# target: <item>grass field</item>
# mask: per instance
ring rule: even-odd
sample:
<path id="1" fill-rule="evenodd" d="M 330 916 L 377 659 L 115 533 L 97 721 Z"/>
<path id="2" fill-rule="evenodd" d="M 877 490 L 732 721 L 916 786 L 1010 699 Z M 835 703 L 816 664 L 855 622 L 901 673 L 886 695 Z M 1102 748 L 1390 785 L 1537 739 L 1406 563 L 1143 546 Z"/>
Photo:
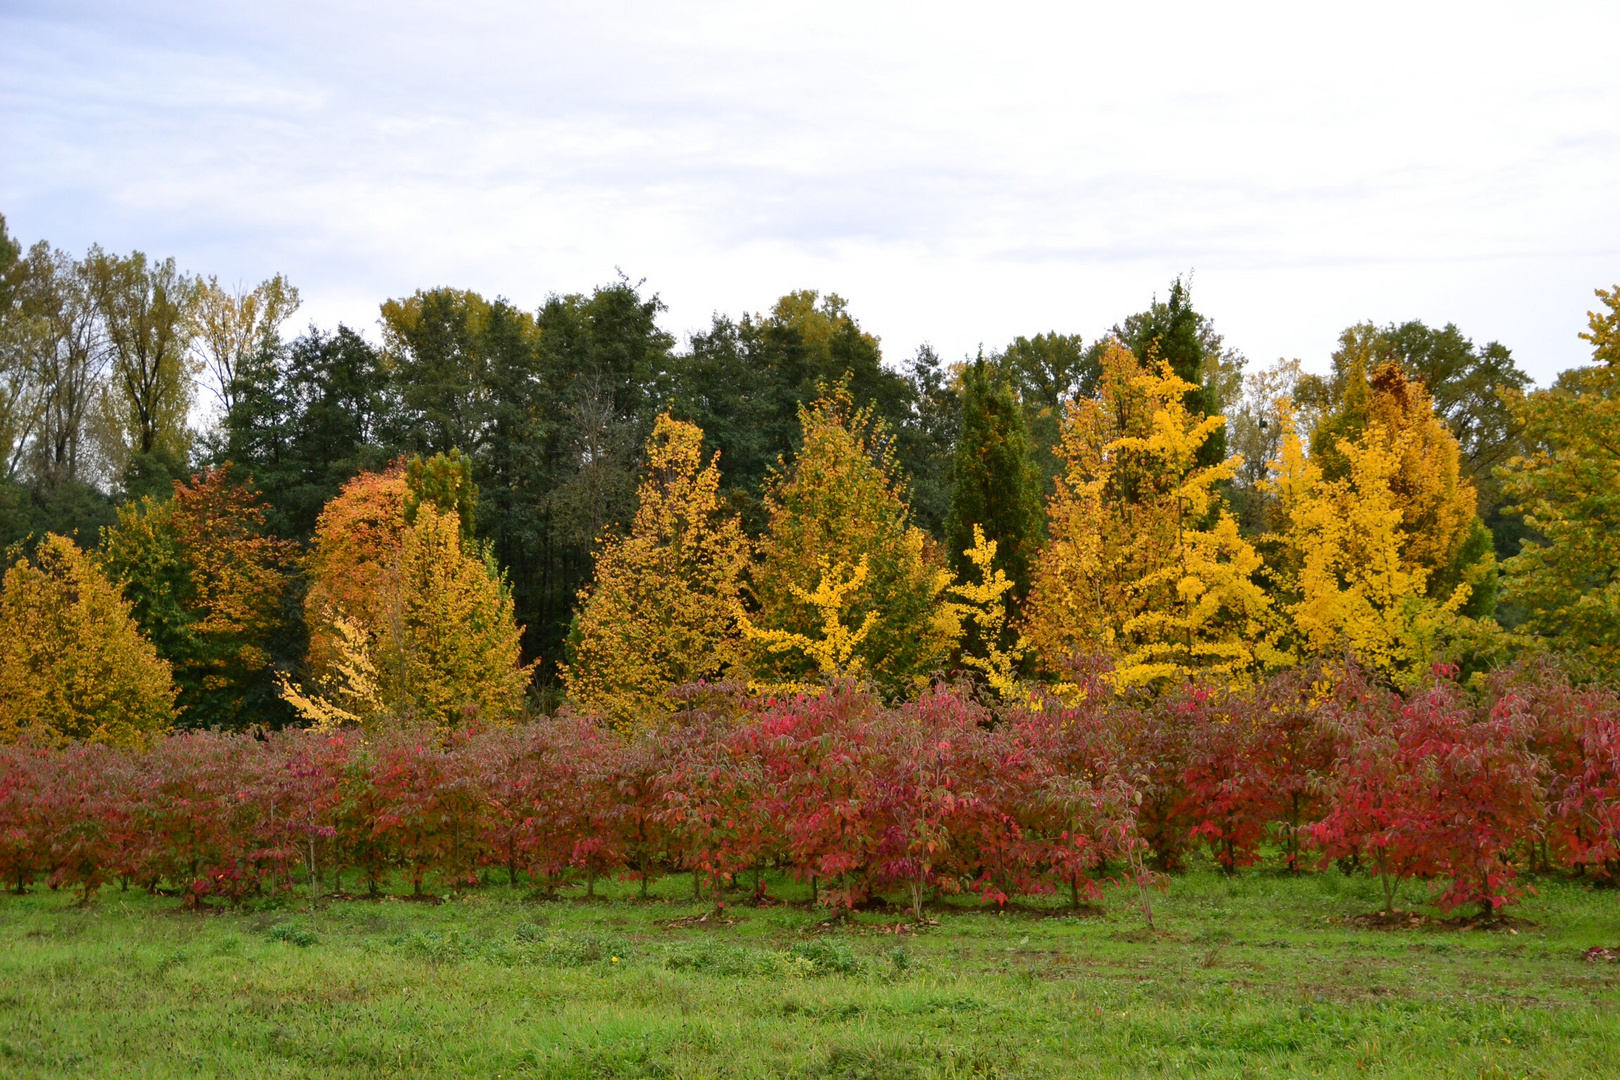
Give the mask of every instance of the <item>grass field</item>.
<path id="1" fill-rule="evenodd" d="M 49 890 L 0 898 L 0 1075 L 12 1077 L 819 1077 L 1318 1076 L 1511 1077 L 1620 1076 L 1620 963 L 1588 962 L 1584 949 L 1620 946 L 1620 892 L 1543 879 L 1516 930 L 1360 929 L 1353 918 L 1378 906 L 1373 882 L 1332 872 L 1295 879 L 1263 871 L 1234 877 L 1197 871 L 1176 877 L 1155 905 L 1158 932 L 1150 935 L 1122 892 L 1078 918 L 1059 908 L 992 911 L 961 902 L 930 909 L 935 924 L 910 929 L 903 909 L 863 911 L 844 922 L 803 904 L 728 905 L 722 918 L 689 899 L 689 878 L 667 878 L 644 903 L 626 885 L 606 900 L 533 901 L 524 890 L 492 886 L 435 904 L 345 900 L 310 908 L 306 897 L 211 913 L 181 912 L 178 900 L 110 889 L 87 908 Z M 794 897 L 796 885 L 772 881 L 772 890 Z"/>

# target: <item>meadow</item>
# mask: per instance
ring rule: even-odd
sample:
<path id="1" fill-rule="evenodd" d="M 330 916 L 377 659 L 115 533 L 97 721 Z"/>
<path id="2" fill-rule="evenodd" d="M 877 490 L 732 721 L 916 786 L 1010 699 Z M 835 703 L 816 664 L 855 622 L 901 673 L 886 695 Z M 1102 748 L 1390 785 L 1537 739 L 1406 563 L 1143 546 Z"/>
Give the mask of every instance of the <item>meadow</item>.
<path id="1" fill-rule="evenodd" d="M 433 898 L 311 900 L 304 890 L 187 911 L 179 898 L 109 888 L 84 905 L 68 890 L 0 896 L 0 1067 L 8 1077 L 757 1077 L 860 1078 L 1143 1076 L 1611 1077 L 1620 1058 L 1620 964 L 1590 949 L 1620 950 L 1620 893 L 1572 877 L 1542 876 L 1525 902 L 1491 929 L 1445 922 L 1410 883 L 1401 905 L 1418 913 L 1391 930 L 1361 918 L 1382 906 L 1379 886 L 1363 875 L 1252 870 L 1227 875 L 1207 866 L 1176 875 L 1154 899 L 1151 931 L 1129 890 L 1107 887 L 1099 904 L 1074 910 L 1051 898 L 1028 898 L 999 909 L 961 896 L 931 903 L 918 923 L 904 906 L 877 905 L 842 915 L 812 905 L 802 884 L 766 875 L 771 901 L 756 905 L 741 887 L 721 907 L 693 900 L 689 875 L 661 878 L 644 901 L 631 883 L 598 883 L 594 901 L 575 888 L 552 900 L 496 883 Z"/>

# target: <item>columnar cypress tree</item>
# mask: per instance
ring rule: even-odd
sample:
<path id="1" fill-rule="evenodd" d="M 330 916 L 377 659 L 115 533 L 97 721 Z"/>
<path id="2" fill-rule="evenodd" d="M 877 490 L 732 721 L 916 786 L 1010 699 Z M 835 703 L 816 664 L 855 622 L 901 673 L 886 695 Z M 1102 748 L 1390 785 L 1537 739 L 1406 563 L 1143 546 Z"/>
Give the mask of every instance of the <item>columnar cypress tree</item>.
<path id="1" fill-rule="evenodd" d="M 975 546 L 974 526 L 980 526 L 986 539 L 996 544 L 998 564 L 1013 583 L 1012 602 L 1020 605 L 1029 588 L 1030 565 L 1039 541 L 1042 508 L 1040 475 L 1031 455 L 1022 407 L 1011 385 L 982 358 L 962 371 L 962 423 L 953 461 L 953 491 L 947 526 L 947 544 L 953 570 L 959 580 L 971 580 L 978 572 L 965 553 Z"/>

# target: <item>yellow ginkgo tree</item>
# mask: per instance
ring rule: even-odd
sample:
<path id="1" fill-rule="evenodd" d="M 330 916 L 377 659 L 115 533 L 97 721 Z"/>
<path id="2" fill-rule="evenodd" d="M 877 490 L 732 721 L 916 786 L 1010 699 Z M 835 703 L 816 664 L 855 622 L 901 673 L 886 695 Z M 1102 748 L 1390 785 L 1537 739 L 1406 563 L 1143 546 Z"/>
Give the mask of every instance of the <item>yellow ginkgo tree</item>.
<path id="1" fill-rule="evenodd" d="M 865 666 L 859 651 L 879 619 L 877 612 L 868 610 L 857 629 L 845 625 L 844 614 L 854 596 L 858 595 L 867 582 L 870 561 L 864 555 L 853 569 L 843 561 L 832 563 L 824 557 L 816 589 L 808 590 L 793 584 L 789 587 L 797 598 L 818 613 L 821 622 L 813 633 L 758 627 L 739 609 L 737 620 L 746 639 L 771 656 L 796 653 L 812 666 L 811 680 L 778 682 L 756 681 L 751 688 L 757 693 L 786 694 L 800 692 L 815 686 L 849 678 L 860 678 Z"/>
<path id="2" fill-rule="evenodd" d="M 1413 556 L 1399 481 L 1412 435 L 1372 423 L 1356 438 L 1340 438 L 1334 449 L 1344 464 L 1342 477 L 1327 480 L 1318 461 L 1305 455 L 1291 411 L 1283 409 L 1281 450 L 1270 485 L 1279 530 L 1271 540 L 1276 555 L 1271 568 L 1282 605 L 1292 620 L 1292 645 L 1302 655 L 1351 654 L 1363 663 L 1388 674 L 1421 666 L 1441 625 L 1466 604 L 1472 585 L 1461 582 L 1440 602 L 1428 597 L 1431 563 Z"/>
<path id="3" fill-rule="evenodd" d="M 1008 635 L 1008 601 L 1016 583 L 996 564 L 997 542 L 986 538 L 982 527 L 976 523 L 972 527 L 974 545 L 963 552 L 965 559 L 978 573 L 979 581 L 964 581 L 952 586 L 950 592 L 954 598 L 946 609 L 966 629 L 971 626 L 972 643 L 964 648 L 960 661 L 964 667 L 979 671 L 993 690 L 1004 700 L 1014 700 L 1021 688 L 1020 671 L 1030 650 L 1027 640 L 1018 635 L 1010 645 L 1004 640 Z"/>
<path id="4" fill-rule="evenodd" d="M 1211 466 L 1198 464 L 1200 450 L 1225 422 L 1222 416 L 1203 417 L 1186 408 L 1187 393 L 1195 388 L 1162 363 L 1145 365 L 1117 341 L 1105 348 L 1098 392 L 1069 403 L 1059 452 L 1066 466 L 1048 506 L 1048 543 L 1035 569 L 1024 629 L 1047 668 L 1059 672 L 1076 655 L 1102 653 L 1114 660 L 1116 685 L 1160 685 L 1195 677 L 1239 683 L 1257 669 L 1286 659 L 1272 646 L 1273 612 L 1269 598 L 1255 580 L 1262 561 L 1219 499 L 1219 488 L 1238 468 L 1237 456 Z"/>
<path id="5" fill-rule="evenodd" d="M 950 576 L 938 544 L 913 524 L 891 433 L 869 407 L 857 407 L 846 381 L 825 388 L 816 401 L 800 408 L 801 448 L 791 462 L 783 461 L 767 480 L 764 502 L 770 518 L 751 575 L 751 626 L 816 640 L 826 626 L 826 613 L 809 598 L 827 588 L 848 586 L 842 603 L 847 625 L 867 628 L 851 653 L 868 679 L 891 693 L 910 689 L 947 665 L 960 628 L 944 607 Z M 815 674 L 818 665 L 800 649 L 771 650 L 760 637 L 749 641 L 748 660 L 755 676 L 766 682 L 793 683 Z M 857 585 L 847 585 L 861 565 L 866 568 Z"/>

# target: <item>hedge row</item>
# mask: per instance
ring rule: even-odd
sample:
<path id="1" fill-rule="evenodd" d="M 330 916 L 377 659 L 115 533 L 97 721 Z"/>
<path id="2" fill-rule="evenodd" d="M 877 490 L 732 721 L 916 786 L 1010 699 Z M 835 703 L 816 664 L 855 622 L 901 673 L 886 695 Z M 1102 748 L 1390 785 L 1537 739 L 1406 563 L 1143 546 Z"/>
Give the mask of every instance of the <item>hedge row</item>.
<path id="1" fill-rule="evenodd" d="M 509 730 L 395 733 L 377 738 L 308 732 L 175 734 L 142 753 L 93 744 L 0 747 L 0 874 L 19 892 L 38 880 L 91 895 L 110 882 L 182 892 L 190 903 L 288 888 L 296 877 L 317 889 L 379 891 L 393 874 L 424 888 L 467 886 L 493 874 L 549 891 L 614 875 L 646 883 L 664 873 L 687 870 L 712 891 L 766 866 L 809 880 L 820 902 L 844 906 L 898 892 L 916 907 L 936 892 L 975 891 L 987 900 L 1060 891 L 1077 904 L 1111 873 L 1139 880 L 1176 868 L 1200 845 L 1225 867 L 1251 865 L 1267 853 L 1300 871 L 1334 858 L 1366 868 L 1394 888 L 1405 878 L 1436 879 L 1442 907 L 1512 903 L 1521 870 L 1559 867 L 1611 875 L 1620 869 L 1620 705 L 1612 693 L 1573 687 L 1550 671 L 1501 673 L 1483 690 L 1466 690 L 1443 677 L 1405 696 L 1351 674 L 1286 673 L 1240 695 L 1193 687 L 1159 697 L 1109 697 L 1095 679 L 1077 706 L 1050 699 L 997 715 L 949 688 L 895 708 L 854 689 L 778 703 L 699 693 L 674 727 L 629 741 L 582 718 L 562 717 Z"/>

